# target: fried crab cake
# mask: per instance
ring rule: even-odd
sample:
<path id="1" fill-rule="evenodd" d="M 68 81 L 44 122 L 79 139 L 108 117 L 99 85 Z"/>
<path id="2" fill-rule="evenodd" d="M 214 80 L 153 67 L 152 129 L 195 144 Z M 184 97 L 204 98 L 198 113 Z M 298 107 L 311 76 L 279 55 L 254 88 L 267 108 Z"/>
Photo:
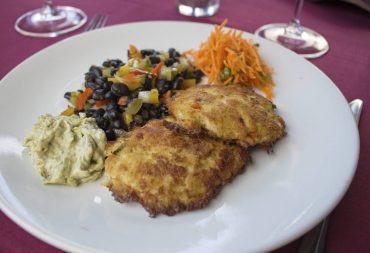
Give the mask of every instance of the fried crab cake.
<path id="1" fill-rule="evenodd" d="M 248 152 L 236 145 L 226 144 L 207 137 L 194 137 L 166 127 L 166 122 L 162 120 L 154 120 L 147 123 L 144 127 L 135 129 L 116 141 L 108 147 L 105 168 L 106 185 L 110 190 L 117 201 L 121 202 L 138 201 L 148 212 L 152 218 L 159 214 L 173 215 L 181 211 L 198 209 L 206 206 L 219 191 L 223 185 L 229 182 L 238 174 L 242 172 L 249 158 Z"/>
<path id="2" fill-rule="evenodd" d="M 257 145 L 269 147 L 285 134 L 285 124 L 283 119 L 276 113 L 274 104 L 267 99 L 259 95 L 249 88 L 244 86 L 238 85 L 221 86 L 219 85 L 206 85 L 192 88 L 182 91 L 178 91 L 175 96 L 166 101 L 169 110 L 169 114 L 175 117 L 174 123 L 191 134 L 205 133 L 213 137 L 239 144 L 244 147 L 249 147 Z"/>

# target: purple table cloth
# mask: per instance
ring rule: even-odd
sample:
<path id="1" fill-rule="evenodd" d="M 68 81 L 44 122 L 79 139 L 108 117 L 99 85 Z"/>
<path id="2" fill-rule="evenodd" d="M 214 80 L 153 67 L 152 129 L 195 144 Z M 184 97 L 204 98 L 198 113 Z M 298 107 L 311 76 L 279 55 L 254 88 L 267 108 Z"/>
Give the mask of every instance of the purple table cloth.
<path id="1" fill-rule="evenodd" d="M 357 171 L 353 181 L 346 195 L 333 212 L 330 221 L 327 240 L 326 252 L 331 253 L 353 252 L 360 253 L 370 252 L 370 176 L 370 117 L 369 113 L 370 93 L 370 14 L 354 6 L 345 3 L 333 2 L 314 3 L 306 1 L 300 18 L 304 25 L 320 32 L 326 37 L 330 45 L 330 51 L 321 58 L 311 61 L 315 65 L 330 77 L 349 101 L 356 98 L 361 98 L 365 105 L 360 122 L 361 149 Z M 95 14 L 100 13 L 108 15 L 108 25 L 147 20 L 180 20 L 210 23 L 221 23 L 225 17 L 229 19 L 228 26 L 252 33 L 261 25 L 269 23 L 289 21 L 293 13 L 293 1 L 282 0 L 278 1 L 258 0 L 223 0 L 219 11 L 214 17 L 197 19 L 182 16 L 176 12 L 174 0 L 162 0 L 158 1 L 148 0 L 116 0 L 94 1 L 60 0 L 55 2 L 61 5 L 68 5 L 80 8 L 88 14 L 90 20 Z M 39 7 L 42 0 L 3 0 L 0 10 L 1 21 L 0 26 L 1 35 L 0 44 L 0 78 L 4 77 L 9 71 L 28 57 L 42 49 L 74 34 L 80 33 L 82 29 L 70 34 L 51 39 L 41 39 L 25 37 L 16 33 L 13 27 L 16 19 L 25 12 Z M 39 240 L 25 231 L 0 212 L 0 252 L 51 252 L 64 252 Z M 296 251 L 301 239 L 297 240 L 275 251 L 277 253 L 292 253 Z M 26 89 L 29 84 L 24 84 Z"/>

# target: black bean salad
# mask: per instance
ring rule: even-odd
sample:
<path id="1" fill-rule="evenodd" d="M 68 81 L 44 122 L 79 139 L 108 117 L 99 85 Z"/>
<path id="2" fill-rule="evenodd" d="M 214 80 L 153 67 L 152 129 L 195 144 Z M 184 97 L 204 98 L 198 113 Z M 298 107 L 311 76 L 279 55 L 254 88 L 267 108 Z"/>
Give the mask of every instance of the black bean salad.
<path id="1" fill-rule="evenodd" d="M 65 93 L 64 97 L 70 102 L 70 106 L 60 114 L 67 116 L 85 111 L 87 117 L 94 117 L 99 127 L 105 131 L 107 139 L 111 141 L 122 135 L 125 131 L 129 131 L 138 126 L 142 126 L 151 119 L 161 118 L 169 114 L 164 102 L 164 100 L 172 96 L 177 90 L 184 89 L 194 86 L 199 83 L 203 75 L 202 71 L 196 69 L 189 58 L 181 54 L 176 49 L 171 48 L 167 51 L 159 51 L 152 49 L 148 49 L 138 50 L 135 46 L 131 45 L 128 51 L 128 62 L 125 63 L 118 59 L 110 59 L 103 62 L 101 66 L 92 65 L 87 73 L 85 73 L 85 80 L 83 90 L 74 91 Z"/>

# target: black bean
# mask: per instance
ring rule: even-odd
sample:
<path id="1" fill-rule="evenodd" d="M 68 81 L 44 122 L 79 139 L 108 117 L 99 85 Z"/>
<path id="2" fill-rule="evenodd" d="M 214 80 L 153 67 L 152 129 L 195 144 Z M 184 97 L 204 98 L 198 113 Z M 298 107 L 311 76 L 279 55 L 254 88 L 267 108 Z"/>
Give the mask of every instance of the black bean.
<path id="1" fill-rule="evenodd" d="M 97 125 L 101 128 L 105 130 L 106 129 L 109 127 L 109 121 L 103 117 L 97 117 L 96 119 Z"/>
<path id="2" fill-rule="evenodd" d="M 168 112 L 168 108 L 163 104 L 162 104 L 158 107 L 160 112 L 168 113 L 166 112 Z"/>
<path id="3" fill-rule="evenodd" d="M 183 85 L 183 81 L 184 79 L 180 76 L 176 78 L 173 84 L 173 87 L 171 87 L 175 90 L 177 90 L 181 89 L 182 83 Z"/>
<path id="4" fill-rule="evenodd" d="M 70 100 L 71 96 L 71 92 L 67 92 L 64 94 L 64 98 L 68 100 Z"/>
<path id="5" fill-rule="evenodd" d="M 93 74 L 97 77 L 101 77 L 102 76 L 102 72 L 100 68 L 95 66 L 91 66 L 89 70 L 90 72 L 95 73 Z"/>
<path id="6" fill-rule="evenodd" d="M 147 109 L 148 110 L 152 108 L 152 105 L 148 103 L 143 103 L 142 108 Z"/>
<path id="7" fill-rule="evenodd" d="M 96 110 L 92 109 L 88 109 L 86 112 L 86 116 L 89 117 L 93 117 L 94 114 Z"/>
<path id="8" fill-rule="evenodd" d="M 137 92 L 133 92 L 129 94 L 128 98 L 128 102 L 129 102 L 137 98 L 138 96 L 138 92 L 136 91 Z"/>
<path id="9" fill-rule="evenodd" d="M 171 90 L 172 86 L 172 83 L 170 82 L 166 82 L 164 86 L 164 89 L 163 93 L 168 92 L 166 91 Z"/>
<path id="10" fill-rule="evenodd" d="M 90 72 L 86 72 L 88 73 L 85 73 L 85 80 L 88 81 L 94 81 L 96 77 L 94 73 Z"/>
<path id="11" fill-rule="evenodd" d="M 111 65 L 111 60 L 107 60 L 105 61 L 101 64 L 105 67 L 110 67 Z"/>
<path id="12" fill-rule="evenodd" d="M 114 134 L 115 132 L 116 137 L 118 137 L 122 136 L 125 132 L 125 130 L 113 128 Z"/>
<path id="13" fill-rule="evenodd" d="M 152 49 L 144 49 L 140 51 L 140 52 L 143 57 L 152 55 L 155 51 Z"/>
<path id="14" fill-rule="evenodd" d="M 173 65 L 175 61 L 174 58 L 168 58 L 167 60 L 166 58 L 165 64 L 168 68 L 169 67 Z"/>
<path id="15" fill-rule="evenodd" d="M 123 129 L 124 127 L 124 126 L 123 122 L 121 118 L 117 118 L 119 119 L 114 120 L 112 123 L 113 128 Z"/>
<path id="16" fill-rule="evenodd" d="M 155 85 L 159 93 L 161 94 L 165 93 L 165 90 L 166 80 L 158 78 L 159 79 L 156 79 Z"/>
<path id="17" fill-rule="evenodd" d="M 121 60 L 117 59 L 115 60 L 111 60 L 111 66 L 113 66 L 115 68 L 119 67 L 123 62 Z"/>
<path id="18" fill-rule="evenodd" d="M 117 102 L 111 101 L 106 105 L 106 110 L 108 111 L 112 110 L 116 110 L 118 109 L 118 105 L 115 103 Z"/>
<path id="19" fill-rule="evenodd" d="M 141 112 L 140 112 L 144 121 L 148 121 L 150 117 L 148 111 L 145 109 L 141 109 Z"/>
<path id="20" fill-rule="evenodd" d="M 160 63 L 160 58 L 159 57 L 155 55 L 151 55 L 150 57 L 149 55 L 149 59 L 152 65 Z"/>
<path id="21" fill-rule="evenodd" d="M 111 90 L 115 95 L 120 96 L 126 96 L 130 94 L 130 90 L 129 89 L 125 84 L 119 83 L 115 83 L 111 86 Z"/>
<path id="22" fill-rule="evenodd" d="M 104 84 L 105 81 L 106 83 L 107 79 L 103 77 L 99 77 L 95 79 L 95 83 L 101 86 L 102 85 Z"/>
<path id="23" fill-rule="evenodd" d="M 168 53 L 169 53 L 169 57 L 172 58 L 174 58 L 176 55 L 176 49 L 174 48 L 169 48 Z"/>
<path id="24" fill-rule="evenodd" d="M 105 93 L 108 92 L 104 89 L 100 88 L 95 90 L 94 91 L 92 95 L 92 99 L 100 101 L 103 100 L 105 100 Z"/>
<path id="25" fill-rule="evenodd" d="M 149 109 L 149 113 L 151 117 L 152 118 L 159 118 L 160 117 L 160 113 L 155 107 L 153 108 L 150 110 Z"/>
<path id="26" fill-rule="evenodd" d="M 145 77 L 145 81 L 142 89 L 143 91 L 147 91 L 151 90 L 152 86 L 152 80 L 146 73 Z"/>
<path id="27" fill-rule="evenodd" d="M 116 110 L 109 110 L 108 112 L 107 110 L 107 115 L 109 119 L 113 120 L 118 118 L 122 115 Z"/>
<path id="28" fill-rule="evenodd" d="M 114 94 L 112 93 L 114 92 L 108 91 L 109 92 L 105 93 L 105 99 L 114 100 L 116 100 L 118 97 Z"/>
<path id="29" fill-rule="evenodd" d="M 93 117 L 96 118 L 103 117 L 104 113 L 105 115 L 105 110 L 102 108 L 100 108 L 98 109 L 93 112 Z"/>
<path id="30" fill-rule="evenodd" d="M 115 68 L 111 70 L 111 76 L 114 76 L 115 74 L 119 69 L 117 68 Z"/>
<path id="31" fill-rule="evenodd" d="M 197 82 L 199 82 L 204 75 L 204 74 L 201 70 L 197 69 L 194 73 L 194 77 L 195 77 Z"/>
<path id="32" fill-rule="evenodd" d="M 116 137 L 115 133 L 112 128 L 107 128 L 109 129 L 105 130 L 105 133 L 108 141 L 112 141 L 116 139 Z"/>
<path id="33" fill-rule="evenodd" d="M 143 122 L 143 117 L 140 115 L 138 114 L 134 116 L 134 120 L 137 125 L 141 125 L 144 121 Z"/>
<path id="34" fill-rule="evenodd" d="M 90 88 L 94 90 L 100 87 L 99 86 L 99 85 L 92 81 L 86 81 L 85 83 L 85 87 L 88 88 Z"/>
<path id="35" fill-rule="evenodd" d="M 110 90 L 111 86 L 110 82 L 105 82 L 100 86 L 107 91 Z"/>

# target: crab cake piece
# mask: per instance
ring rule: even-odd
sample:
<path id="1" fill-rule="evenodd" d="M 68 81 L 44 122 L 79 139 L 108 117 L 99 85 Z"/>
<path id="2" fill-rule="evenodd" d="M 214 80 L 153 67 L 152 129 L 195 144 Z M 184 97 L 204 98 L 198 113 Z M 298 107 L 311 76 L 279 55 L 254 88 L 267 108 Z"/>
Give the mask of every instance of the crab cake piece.
<path id="1" fill-rule="evenodd" d="M 187 211 L 204 207 L 218 193 L 222 186 L 230 181 L 243 170 L 249 158 L 248 153 L 242 148 L 236 145 L 226 144 L 207 137 L 194 137 L 166 127 L 166 122 L 162 120 L 153 120 L 143 127 L 131 131 L 108 147 L 105 168 L 106 185 L 110 190 L 115 199 L 120 202 L 137 201 L 148 211 L 152 218 L 160 213 L 168 215 L 173 215 L 181 211 Z"/>
<path id="2" fill-rule="evenodd" d="M 167 103 L 170 115 L 174 116 L 176 120 L 173 123 L 184 129 L 191 134 L 205 133 L 213 137 L 236 143 L 244 147 L 248 147 L 257 145 L 269 147 L 285 134 L 285 124 L 283 120 L 274 110 L 275 106 L 272 102 L 254 92 L 253 90 L 247 87 L 239 85 L 222 86 L 218 85 L 204 85 L 177 92 Z"/>

